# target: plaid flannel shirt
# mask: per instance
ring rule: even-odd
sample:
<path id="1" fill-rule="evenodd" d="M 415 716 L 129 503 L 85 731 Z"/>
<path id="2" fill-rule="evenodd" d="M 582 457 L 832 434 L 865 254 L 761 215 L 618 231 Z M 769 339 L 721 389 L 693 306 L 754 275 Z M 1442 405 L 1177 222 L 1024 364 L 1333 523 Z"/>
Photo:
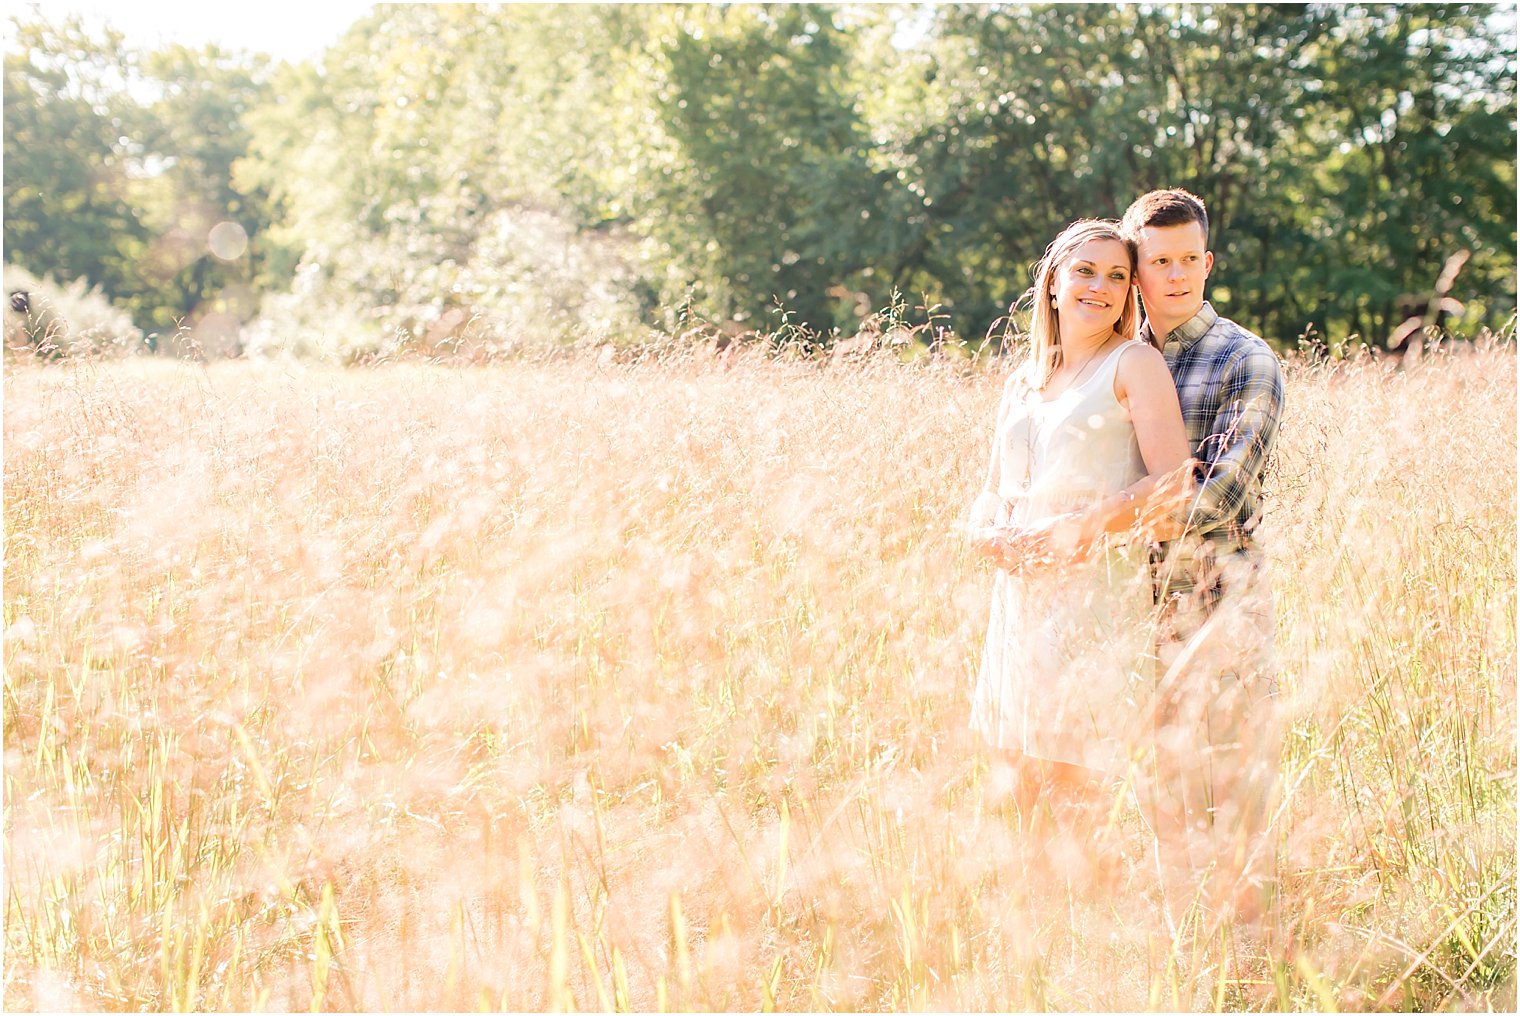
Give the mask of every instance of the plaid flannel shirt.
<path id="1" fill-rule="evenodd" d="M 1174 594 L 1197 593 L 1212 604 L 1220 595 L 1219 576 L 1224 554 L 1260 555 L 1252 536 L 1260 517 L 1263 479 L 1276 439 L 1285 390 L 1278 358 L 1263 339 L 1218 314 L 1206 301 L 1197 315 L 1168 333 L 1162 349 L 1178 390 L 1188 440 L 1197 461 L 1198 491 L 1190 507 L 1175 517 L 1188 528 L 1181 538 L 1162 545 L 1153 559 L 1158 601 Z M 1150 339 L 1152 330 L 1147 322 L 1140 337 Z"/>

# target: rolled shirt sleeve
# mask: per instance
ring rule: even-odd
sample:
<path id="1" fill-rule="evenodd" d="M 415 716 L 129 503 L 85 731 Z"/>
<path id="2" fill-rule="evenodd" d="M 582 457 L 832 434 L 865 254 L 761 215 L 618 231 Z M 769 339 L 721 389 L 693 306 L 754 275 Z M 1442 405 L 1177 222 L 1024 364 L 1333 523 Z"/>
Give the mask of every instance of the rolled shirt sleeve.
<path id="1" fill-rule="evenodd" d="M 1240 538 L 1248 532 L 1258 511 L 1263 477 L 1277 437 L 1284 396 L 1282 372 L 1276 355 L 1259 339 L 1240 348 L 1219 377 L 1218 409 L 1205 436 L 1195 445 L 1197 493 L 1189 506 L 1173 515 L 1174 521 L 1199 535 Z M 1230 533 L 1215 533 L 1223 527 Z"/>

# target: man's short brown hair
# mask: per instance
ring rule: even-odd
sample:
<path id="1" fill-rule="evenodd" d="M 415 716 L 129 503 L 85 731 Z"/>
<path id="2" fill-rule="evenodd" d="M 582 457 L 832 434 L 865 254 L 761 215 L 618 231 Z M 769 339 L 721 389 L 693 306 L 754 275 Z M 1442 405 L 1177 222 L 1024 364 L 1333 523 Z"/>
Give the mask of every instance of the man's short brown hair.
<path id="1" fill-rule="evenodd" d="M 1135 200 L 1125 212 L 1122 221 L 1122 232 L 1133 242 L 1137 242 L 1140 230 L 1147 226 L 1164 227 L 1196 222 L 1201 225 L 1207 246 L 1209 225 L 1207 211 L 1202 200 L 1188 191 L 1176 188 L 1151 191 Z"/>

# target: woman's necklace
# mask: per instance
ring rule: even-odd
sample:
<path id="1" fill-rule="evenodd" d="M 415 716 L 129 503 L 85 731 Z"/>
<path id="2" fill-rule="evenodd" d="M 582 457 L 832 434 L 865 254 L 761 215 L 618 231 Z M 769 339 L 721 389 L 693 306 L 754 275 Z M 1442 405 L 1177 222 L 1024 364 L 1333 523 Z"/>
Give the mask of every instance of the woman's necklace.
<path id="1" fill-rule="evenodd" d="M 1038 442 L 1038 418 L 1032 414 L 1028 417 L 1026 431 L 1026 451 L 1025 472 L 1021 482 L 1021 491 L 1028 492 L 1032 485 L 1032 467 L 1036 446 Z M 1103 347 L 1089 356 L 1080 370 L 1063 391 L 1063 395 L 1077 387 L 1085 377 L 1088 371 L 1098 359 Z"/>

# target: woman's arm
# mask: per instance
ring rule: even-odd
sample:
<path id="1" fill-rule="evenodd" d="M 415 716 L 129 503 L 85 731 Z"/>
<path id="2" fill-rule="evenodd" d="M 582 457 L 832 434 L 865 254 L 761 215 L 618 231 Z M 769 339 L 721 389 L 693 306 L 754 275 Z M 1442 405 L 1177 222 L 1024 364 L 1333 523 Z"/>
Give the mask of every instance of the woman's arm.
<path id="1" fill-rule="evenodd" d="M 1160 352 L 1149 346 L 1137 345 L 1121 353 L 1114 381 L 1115 396 L 1129 411 L 1147 473 L 1141 480 L 1090 508 L 1045 520 L 1020 533 L 1013 542 L 1024 557 L 1049 561 L 1085 555 L 1105 534 L 1139 531 L 1148 539 L 1164 538 L 1170 524 L 1166 516 L 1186 504 L 1193 490 L 1192 462 L 1177 394 L 1170 372 Z"/>
<path id="2" fill-rule="evenodd" d="M 1139 345 L 1121 352 L 1114 384 L 1116 399 L 1129 410 L 1147 475 L 1136 483 L 1083 513 L 1083 534 L 1090 543 L 1106 533 L 1125 532 L 1138 529 L 1148 540 L 1166 537 L 1167 516 L 1186 504 L 1193 491 L 1193 463 L 1175 384 L 1161 352 L 1148 345 Z"/>

